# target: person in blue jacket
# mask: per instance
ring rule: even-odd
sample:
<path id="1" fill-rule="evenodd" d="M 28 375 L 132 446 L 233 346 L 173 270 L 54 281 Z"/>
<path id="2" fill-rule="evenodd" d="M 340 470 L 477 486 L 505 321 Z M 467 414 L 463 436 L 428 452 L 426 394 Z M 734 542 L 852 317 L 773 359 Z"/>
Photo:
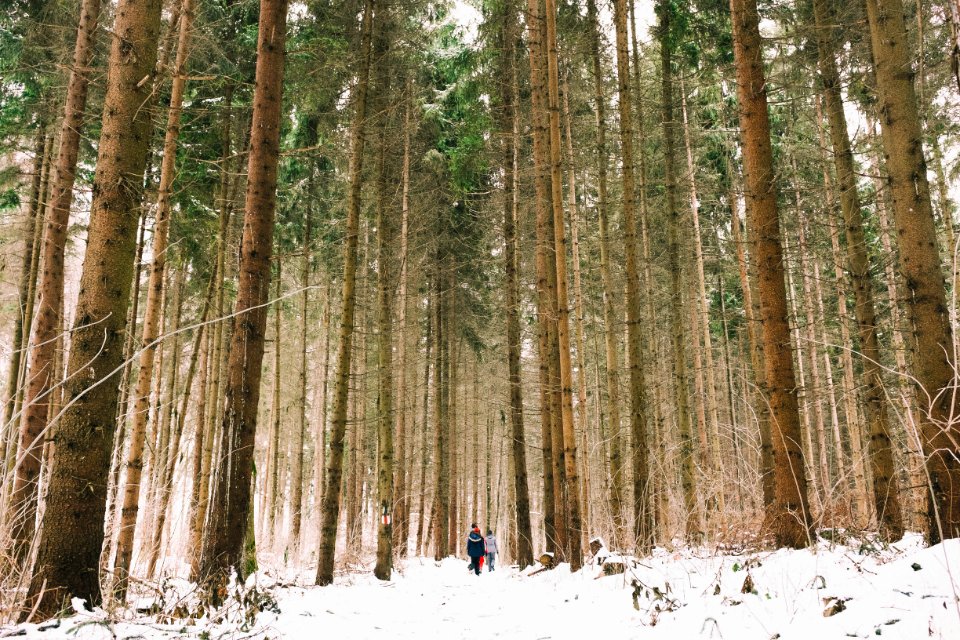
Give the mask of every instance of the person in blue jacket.
<path id="1" fill-rule="evenodd" d="M 471 525 L 471 530 L 467 537 L 467 553 L 471 560 L 471 567 L 474 571 L 476 575 L 479 575 L 486 552 L 485 542 L 478 526 L 475 523 Z"/>

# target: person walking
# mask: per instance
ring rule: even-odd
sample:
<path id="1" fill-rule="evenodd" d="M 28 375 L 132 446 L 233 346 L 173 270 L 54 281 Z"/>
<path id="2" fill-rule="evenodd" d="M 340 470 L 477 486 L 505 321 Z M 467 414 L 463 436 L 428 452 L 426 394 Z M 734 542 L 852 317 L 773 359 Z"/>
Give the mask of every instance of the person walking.
<path id="1" fill-rule="evenodd" d="M 471 530 L 467 537 L 467 553 L 471 560 L 470 568 L 474 570 L 475 574 L 479 576 L 486 550 L 484 539 L 476 523 L 471 524 Z"/>
<path id="2" fill-rule="evenodd" d="M 494 571 L 495 565 L 495 560 L 498 550 L 496 538 L 491 529 L 488 528 L 485 543 L 486 559 L 488 567 L 488 572 Z"/>

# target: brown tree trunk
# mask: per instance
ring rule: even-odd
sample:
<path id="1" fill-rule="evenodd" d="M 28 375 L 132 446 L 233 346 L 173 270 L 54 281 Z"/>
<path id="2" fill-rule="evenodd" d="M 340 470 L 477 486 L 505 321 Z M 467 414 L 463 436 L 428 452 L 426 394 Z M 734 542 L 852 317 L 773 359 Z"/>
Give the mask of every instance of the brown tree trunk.
<path id="1" fill-rule="evenodd" d="M 674 373 L 675 397 L 682 469 L 682 485 L 685 514 L 685 533 L 688 539 L 694 542 L 702 536 L 702 526 L 697 497 L 697 483 L 690 411 L 689 405 L 683 313 L 684 290 L 682 265 L 680 261 L 681 215 L 677 202 L 677 193 L 675 161 L 675 142 L 676 138 L 673 105 L 673 80 L 670 8 L 661 4 L 659 29 L 661 38 L 662 118 L 664 133 L 664 177 L 666 196 L 666 213 L 669 220 L 668 241 L 669 270 L 671 274 L 671 339 Z"/>
<path id="2" fill-rule="evenodd" d="M 886 163 L 901 259 L 900 268 L 908 287 L 911 312 L 919 357 L 913 361 L 913 374 L 922 392 L 924 416 L 920 427 L 930 488 L 929 537 L 934 542 L 960 535 L 960 429 L 952 422 L 955 412 L 955 394 L 950 388 L 954 379 L 954 353 L 933 213 L 922 148 L 922 136 L 912 75 L 902 70 L 911 68 L 901 0 L 867 0 L 867 12 L 870 29 Z"/>
<path id="3" fill-rule="evenodd" d="M 618 102 L 622 159 L 624 248 L 626 256 L 628 357 L 630 382 L 631 427 L 633 454 L 634 544 L 642 550 L 652 545 L 654 532 L 653 510 L 650 501 L 645 408 L 646 394 L 641 347 L 642 335 L 640 305 L 635 205 L 633 119 L 627 36 L 627 9 L 625 0 L 614 0 L 617 60 Z"/>
<path id="4" fill-rule="evenodd" d="M 398 317 L 399 337 L 397 355 L 398 378 L 396 387 L 399 397 L 395 421 L 397 438 L 395 447 L 399 453 L 395 458 L 394 477 L 394 491 L 396 498 L 396 516 L 394 520 L 393 546 L 400 557 L 407 557 L 409 530 L 409 486 L 408 477 L 411 467 L 408 452 L 408 414 L 407 369 L 409 365 L 407 358 L 407 344 L 409 339 L 407 290 L 409 282 L 408 256 L 411 141 L 412 82 L 408 77 L 405 87 L 405 104 L 403 128 L 403 156 L 401 174 L 401 218 L 398 287 Z"/>
<path id="5" fill-rule="evenodd" d="M 573 382 L 569 314 L 570 310 L 567 279 L 565 223 L 564 219 L 562 190 L 559 79 L 556 25 L 556 0 L 546 0 L 546 37 L 551 178 L 555 263 L 557 286 L 557 334 L 560 366 L 562 437 L 566 500 L 568 557 L 572 571 L 578 571 L 583 563 L 579 473 L 577 458 L 577 442 L 573 409 Z"/>
<path id="6" fill-rule="evenodd" d="M 143 174 L 150 137 L 152 82 L 160 24 L 161 3 L 157 0 L 134 2 L 127 0 L 118 5 L 114 28 L 86 254 L 76 310 L 65 397 L 68 406 L 56 428 L 57 464 L 53 468 L 27 603 L 43 617 L 54 616 L 68 597 L 83 597 L 93 606 L 100 604 L 99 559 L 103 538 L 103 519 L 118 395 L 118 374 L 122 368 L 123 336 L 131 284 Z M 63 254 L 54 247 L 66 226 L 58 206 L 63 173 L 58 161 L 58 189 L 46 236 L 45 269 L 59 270 Z M 48 279 L 45 273 L 44 299 L 40 311 L 45 323 L 55 318 L 62 277 Z M 79 41 L 85 38 L 83 27 L 78 35 L 78 73 L 88 58 Z M 46 411 L 39 411 L 27 425 L 43 425 Z M 63 140 L 69 135 L 66 130 L 74 115 L 69 100 Z M 47 385 L 39 372 L 35 379 L 38 392 Z M 31 403 L 40 396 L 27 390 Z M 25 442 L 34 443 L 29 431 Z M 45 358 L 37 357 L 35 363 L 41 365 Z M 38 327 L 36 338 L 45 337 Z"/>
<path id="7" fill-rule="evenodd" d="M 6 447 L 8 442 L 7 429 L 13 430 L 13 418 L 19 409 L 19 402 L 22 398 L 21 387 L 23 372 L 23 345 L 29 343 L 30 330 L 40 245 L 37 235 L 42 232 L 45 213 L 41 190 L 50 157 L 49 149 L 51 138 L 46 135 L 47 125 L 42 120 L 38 123 L 34 147 L 34 156 L 30 194 L 23 230 L 23 245 L 21 268 L 17 294 L 17 313 L 14 320 L 9 370 L 2 414 L 0 418 L 0 446 L 3 450 L 0 456 L 0 478 L 5 478 Z"/>
<path id="8" fill-rule="evenodd" d="M 426 513 L 426 472 L 429 455 L 428 446 L 429 399 L 431 386 L 430 379 L 433 319 L 435 314 L 431 313 L 431 305 L 436 303 L 432 298 L 434 289 L 427 276 L 426 289 L 426 304 L 424 314 L 425 324 L 423 394 L 423 409 L 421 419 L 420 473 L 419 486 L 420 490 L 418 512 L 418 521 L 415 548 L 415 553 L 421 556 L 425 555 L 430 534 L 425 530 Z M 436 379 L 431 388 L 439 389 Z"/>
<path id="9" fill-rule="evenodd" d="M 752 253 L 757 267 L 767 388 L 771 411 L 775 500 L 767 509 L 767 519 L 779 546 L 800 548 L 809 544 L 811 524 L 808 506 L 803 455 L 800 443 L 799 414 L 787 316 L 783 253 L 780 243 L 779 219 L 759 26 L 759 18 L 755 0 L 731 0 L 731 8 L 740 123 L 744 145 L 745 188 Z"/>
<path id="10" fill-rule="evenodd" d="M 388 152 L 390 121 L 386 112 L 390 109 L 391 89 L 389 60 L 390 46 L 388 39 L 393 32 L 387 18 L 381 22 L 376 49 L 377 65 L 377 92 L 380 105 L 379 140 L 376 171 L 377 177 L 376 194 L 377 256 L 377 353 L 378 375 L 377 432 L 377 496 L 379 503 L 376 562 L 374 574 L 380 581 L 392 578 L 393 556 L 394 459 L 393 338 L 393 315 L 395 276 L 396 211 L 388 202 L 390 196 Z"/>
<path id="11" fill-rule="evenodd" d="M 533 128 L 533 156 L 535 173 L 537 305 L 541 427 L 544 479 L 544 498 L 543 509 L 547 551 L 562 553 L 563 521 L 557 522 L 557 512 L 563 505 L 559 464 L 562 450 L 555 450 L 554 436 L 555 426 L 560 419 L 553 382 L 559 367 L 554 367 L 556 302 L 556 271 L 553 257 L 550 253 L 553 241 L 553 234 L 549 226 L 552 221 L 548 162 L 549 148 L 546 97 L 546 60 L 542 50 L 543 38 L 542 12 L 539 0 L 528 0 L 527 29 L 530 66 L 531 100 L 531 116 Z"/>
<path id="12" fill-rule="evenodd" d="M 228 238 L 233 208 L 230 172 L 233 85 L 228 85 L 225 92 L 226 107 L 223 120 L 219 194 L 219 218 L 215 267 L 216 291 L 214 305 L 215 324 L 211 325 L 211 337 L 209 363 L 210 372 L 208 386 L 203 390 L 211 406 L 205 421 L 197 427 L 203 430 L 202 441 L 197 445 L 201 449 L 195 454 L 200 458 L 197 464 L 194 487 L 192 491 L 190 512 L 189 551 L 191 566 L 191 579 L 198 580 L 209 499 L 210 478 L 217 433 L 215 426 L 220 409 L 220 380 L 222 356 L 222 344 L 228 322 L 224 319 L 224 288 Z"/>
<path id="13" fill-rule="evenodd" d="M 299 401 L 297 425 L 293 440 L 293 456 L 291 470 L 291 516 L 290 541 L 291 557 L 299 559 L 302 518 L 304 507 L 304 449 L 307 427 L 307 377 L 308 321 L 310 296 L 313 189 L 313 169 L 311 164 L 308 184 L 303 247 L 303 266 L 301 278 L 300 356 L 299 369 Z"/>
<path id="14" fill-rule="evenodd" d="M 360 64 L 356 89 L 353 121 L 351 125 L 351 149 L 347 211 L 344 248 L 344 267 L 341 310 L 341 323 L 338 342 L 338 352 L 331 422 L 330 454 L 326 470 L 316 585 L 330 585 L 333 581 L 336 537 L 339 518 L 343 452 L 348 402 L 348 392 L 356 300 L 355 291 L 359 218 L 360 217 L 364 134 L 369 75 L 371 60 L 371 45 L 375 0 L 366 0 L 364 5 L 362 41 L 360 47 Z"/>
<path id="15" fill-rule="evenodd" d="M 601 66 L 599 24 L 595 0 L 588 0 L 588 16 L 592 26 L 590 36 L 593 63 L 594 95 L 595 102 L 598 187 L 597 213 L 599 226 L 601 280 L 603 287 L 603 323 L 604 327 L 607 401 L 610 430 L 607 436 L 610 442 L 610 508 L 613 514 L 614 526 L 611 542 L 613 548 L 620 548 L 626 537 L 624 464 L 622 454 L 622 445 L 619 391 L 619 358 L 617 350 L 615 324 L 616 312 L 614 308 L 615 291 L 610 268 L 610 248 L 607 197 L 607 165 L 608 161 L 606 141 L 606 99 L 603 92 L 604 71 Z"/>
<path id="16" fill-rule="evenodd" d="M 243 565 L 244 541 L 251 502 L 251 480 L 266 319 L 266 303 L 269 297 L 270 267 L 275 219 L 277 170 L 285 48 L 287 0 L 261 0 L 258 34 L 256 80 L 251 128 L 247 191 L 245 199 L 244 228 L 241 246 L 235 328 L 231 342 L 224 410 L 221 461 L 211 498 L 217 509 L 211 510 L 210 522 L 203 547 L 200 572 L 214 586 L 221 584 L 232 567 L 241 576 L 246 575 Z"/>
<path id="17" fill-rule="evenodd" d="M 737 186 L 739 182 L 736 169 L 728 156 L 727 166 L 730 182 L 729 198 L 732 218 L 731 224 L 733 241 L 736 246 L 738 269 L 741 287 L 749 353 L 749 364 L 752 384 L 755 388 L 751 405 L 756 409 L 760 446 L 760 462 L 759 469 L 764 509 L 773 504 L 775 497 L 773 469 L 773 450 L 770 409 L 767 400 L 766 384 L 763 360 L 763 345 L 760 323 L 759 300 L 754 294 L 754 286 L 756 282 L 757 259 L 751 253 L 749 264 L 746 249 L 750 240 L 743 238 L 740 201 L 740 194 Z"/>
<path id="18" fill-rule="evenodd" d="M 138 518 L 141 475 L 154 360 L 158 345 L 159 325 L 169 233 L 172 209 L 170 200 L 175 173 L 175 163 L 180 127 L 181 112 L 186 82 L 186 64 L 189 52 L 193 13 L 192 0 L 183 0 L 181 4 L 179 38 L 164 140 L 156 218 L 153 234 L 152 252 L 153 260 L 150 271 L 141 341 L 142 347 L 134 396 L 133 422 L 130 429 L 130 441 L 126 463 L 126 479 L 121 510 L 120 526 L 114 570 L 117 582 L 113 588 L 122 602 L 125 597 Z"/>
<path id="19" fill-rule="evenodd" d="M 499 128 L 503 136 L 504 214 L 506 330 L 509 385 L 509 405 L 511 452 L 514 469 L 514 483 L 518 546 L 516 560 L 521 570 L 533 564 L 533 554 L 529 492 L 528 487 L 521 373 L 521 347 L 518 237 L 516 231 L 519 188 L 518 142 L 519 132 L 519 120 L 517 112 L 518 77 L 516 63 L 517 19 L 515 4 L 508 0 L 503 5 L 500 40 L 501 106 Z"/>
<path id="20" fill-rule="evenodd" d="M 162 539 L 172 492 L 174 476 L 181 448 L 187 411 L 192 394 L 192 389 L 199 363 L 210 306 L 215 292 L 214 288 L 215 278 L 212 277 L 202 304 L 199 322 L 196 328 L 189 362 L 183 388 L 183 394 L 174 419 L 175 421 L 170 443 L 170 451 L 165 463 L 162 476 L 157 489 L 158 502 L 152 534 L 147 549 L 147 568 L 145 575 L 151 578 L 156 577 L 156 565 L 160 555 Z M 198 401 L 198 418 L 205 414 L 199 407 L 205 399 Z M 202 390 L 197 398 L 202 398 L 203 383 L 197 386 Z"/>
<path id="21" fill-rule="evenodd" d="M 81 6 L 71 70 L 59 136 L 60 143 L 55 164 L 48 209 L 44 224 L 40 280 L 35 322 L 31 339 L 22 415 L 20 421 L 19 446 L 14 472 L 13 487 L 8 504 L 8 521 L 12 524 L 11 537 L 15 549 L 21 549 L 30 544 L 34 536 L 37 497 L 36 484 L 40 469 L 40 444 L 43 432 L 47 426 L 50 389 L 59 381 L 53 370 L 57 332 L 62 304 L 64 280 L 64 254 L 80 140 L 83 130 L 91 63 L 94 52 L 94 41 L 101 4 L 100 0 L 85 0 Z M 64 575 L 63 580 L 53 578 L 51 588 L 80 585 Z M 42 614 L 51 615 L 58 604 L 46 596 Z M 39 591 L 31 591 L 31 598 L 39 595 Z"/>

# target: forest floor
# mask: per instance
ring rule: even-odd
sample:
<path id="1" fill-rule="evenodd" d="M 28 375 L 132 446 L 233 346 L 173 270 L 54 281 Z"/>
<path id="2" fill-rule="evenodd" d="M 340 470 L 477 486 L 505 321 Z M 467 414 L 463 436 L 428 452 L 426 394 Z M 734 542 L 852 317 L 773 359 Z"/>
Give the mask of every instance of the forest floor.
<path id="1" fill-rule="evenodd" d="M 512 638 L 529 640 L 651 638 L 678 640 L 705 638 L 736 640 L 865 638 L 879 636 L 902 639 L 960 639 L 960 539 L 925 549 L 918 536 L 911 536 L 883 549 L 850 541 L 842 545 L 823 541 L 813 550 L 750 551 L 659 550 L 622 574 L 600 577 L 601 570 L 594 564 L 573 575 L 566 565 L 531 576 L 506 566 L 478 576 L 468 573 L 465 561 L 451 558 L 439 563 L 421 557 L 407 560 L 391 582 L 378 582 L 368 570 L 339 576 L 334 587 L 295 587 L 290 573 L 278 580 L 266 570 L 249 582 L 239 598 L 218 611 L 219 622 L 204 617 L 186 622 L 178 617 L 191 610 L 189 587 L 173 579 L 165 585 L 164 613 L 85 611 L 52 623 L 0 628 L 0 636 L 68 640 L 193 638 L 214 639 L 339 638 L 440 639 Z"/>

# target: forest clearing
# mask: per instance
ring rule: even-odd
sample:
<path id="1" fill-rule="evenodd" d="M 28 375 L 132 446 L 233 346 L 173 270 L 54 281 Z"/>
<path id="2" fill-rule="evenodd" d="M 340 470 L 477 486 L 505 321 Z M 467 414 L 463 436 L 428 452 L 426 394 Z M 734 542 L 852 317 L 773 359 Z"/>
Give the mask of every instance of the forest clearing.
<path id="1" fill-rule="evenodd" d="M 606 637 L 956 637 L 960 632 L 960 401 L 958 376 L 960 0 L 10 0 L 0 19 L 0 633 L 41 637 L 304 637 L 323 630 L 341 636 Z"/>

